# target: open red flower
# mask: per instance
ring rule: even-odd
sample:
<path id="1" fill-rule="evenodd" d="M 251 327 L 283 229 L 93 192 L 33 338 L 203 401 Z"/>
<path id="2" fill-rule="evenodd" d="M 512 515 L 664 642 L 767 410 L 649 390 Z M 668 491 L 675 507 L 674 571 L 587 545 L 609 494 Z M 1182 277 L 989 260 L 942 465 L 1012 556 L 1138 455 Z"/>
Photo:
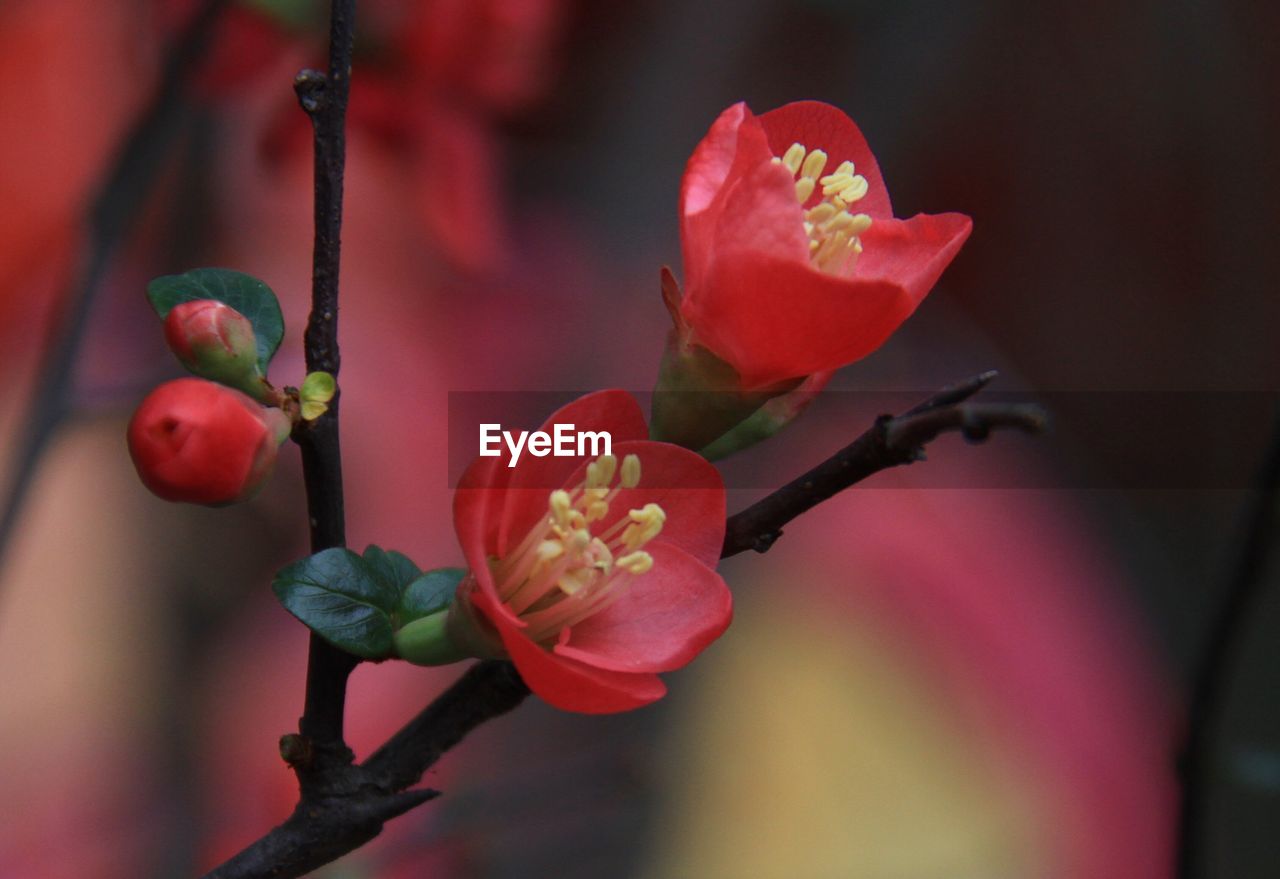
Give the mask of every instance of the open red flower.
<path id="1" fill-rule="evenodd" d="M 499 652 L 509 656 L 533 692 L 560 709 L 591 713 L 619 712 L 653 702 L 667 691 L 657 673 L 682 668 L 726 629 L 732 616 L 731 594 L 716 570 L 725 527 L 725 493 L 718 471 L 698 455 L 677 446 L 650 441 L 639 405 L 624 391 L 602 391 L 583 397 L 554 413 L 542 429 L 550 433 L 558 423 L 582 431 L 609 431 L 613 453 L 584 464 L 582 458 L 523 456 L 516 468 L 507 467 L 508 457 L 479 457 L 463 475 L 454 502 L 455 528 L 472 573 L 460 584 L 454 607 L 473 619 Z"/>
<path id="2" fill-rule="evenodd" d="M 954 213 L 895 219 L 877 163 L 857 126 L 842 111 L 821 102 L 791 103 L 756 118 L 743 102 L 724 111 L 694 151 L 684 175 L 679 203 L 686 287 L 677 315 L 691 342 L 701 344 L 735 368 L 747 390 L 840 367 L 873 352 L 918 306 L 971 232 L 970 218 Z"/>

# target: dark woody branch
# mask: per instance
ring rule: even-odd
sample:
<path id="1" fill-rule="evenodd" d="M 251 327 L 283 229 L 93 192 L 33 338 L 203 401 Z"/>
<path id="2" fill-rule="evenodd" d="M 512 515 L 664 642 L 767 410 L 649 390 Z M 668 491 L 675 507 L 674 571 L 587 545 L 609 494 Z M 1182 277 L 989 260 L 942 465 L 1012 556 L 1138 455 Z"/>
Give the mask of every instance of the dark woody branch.
<path id="1" fill-rule="evenodd" d="M 335 0 L 331 7 L 328 72 L 305 70 L 295 79 L 295 91 L 314 128 L 314 228 L 312 303 L 304 338 L 307 371 L 325 371 L 337 377 L 340 365 L 338 341 L 338 286 L 345 158 L 345 123 L 353 49 L 355 0 Z M 342 737 L 347 677 L 359 661 L 312 634 L 310 642 L 304 711 L 298 727 L 307 757 L 294 763 L 304 794 L 311 787 L 325 788 L 318 772 L 348 767 L 353 758 Z M 313 553 L 345 544 L 344 500 L 338 421 L 339 399 L 335 396 L 324 416 L 294 432 L 301 450 Z"/>
<path id="2" fill-rule="evenodd" d="M 721 558 L 727 558 L 749 549 L 765 553 L 781 535 L 783 526 L 825 500 L 880 471 L 922 460 L 924 445 L 946 432 L 960 431 L 969 441 L 984 441 L 993 430 L 1011 428 L 1034 433 L 1044 431 L 1048 419 L 1042 407 L 1030 404 L 966 403 L 996 376 L 990 371 L 943 390 L 901 416 L 881 416 L 866 432 L 821 464 L 728 519 Z"/>
<path id="3" fill-rule="evenodd" d="M 434 790 L 408 790 L 448 751 L 479 725 L 516 708 L 530 693 L 510 662 L 491 660 L 474 663 L 459 680 L 362 763 L 314 768 L 312 785 L 303 787 L 301 801 L 290 819 L 211 874 L 207 879 L 257 879 L 261 877 L 295 877 L 361 846 L 377 835 L 383 822 L 437 796 Z M 1046 424 L 1045 412 L 1034 404 L 986 404 L 966 402 L 995 377 L 992 372 L 945 389 L 900 417 L 882 416 L 858 439 L 812 470 L 728 519 L 722 559 L 747 549 L 766 550 L 781 535 L 783 526 L 824 500 L 879 471 L 921 459 L 924 445 L 945 432 L 959 431 L 975 441 L 985 439 L 992 430 L 1011 428 L 1038 433 Z M 281 746 L 287 760 L 310 759 L 305 743 L 287 735 Z"/>

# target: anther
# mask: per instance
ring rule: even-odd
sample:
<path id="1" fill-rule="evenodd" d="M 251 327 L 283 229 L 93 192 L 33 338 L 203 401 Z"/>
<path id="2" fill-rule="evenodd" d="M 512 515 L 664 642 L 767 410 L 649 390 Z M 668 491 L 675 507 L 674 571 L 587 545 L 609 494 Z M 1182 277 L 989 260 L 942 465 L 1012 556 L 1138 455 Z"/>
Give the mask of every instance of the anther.
<path id="1" fill-rule="evenodd" d="M 821 150 L 812 150 L 805 159 L 801 167 L 801 176 L 809 178 L 818 178 L 825 167 L 828 158 L 826 153 Z"/>
<path id="2" fill-rule="evenodd" d="M 805 157 L 806 151 L 805 147 L 801 144 L 797 143 L 793 143 L 784 154 L 782 158 L 782 163 L 794 174 L 798 172 Z"/>
<path id="3" fill-rule="evenodd" d="M 625 488 L 634 488 L 639 484 L 641 473 L 641 465 L 638 456 L 634 454 L 629 454 L 625 456 L 621 466 L 621 485 Z"/>
<path id="4" fill-rule="evenodd" d="M 857 175 L 852 178 L 852 184 L 839 192 L 839 197 L 847 203 L 856 202 L 865 196 L 869 187 L 868 181 L 861 175 Z"/>
<path id="5" fill-rule="evenodd" d="M 653 557 L 646 551 L 634 551 L 617 559 L 616 566 L 632 574 L 642 574 L 648 572 L 653 566 Z"/>
<path id="6" fill-rule="evenodd" d="M 819 180 L 823 187 L 822 193 L 826 196 L 840 194 L 843 199 L 843 191 L 850 187 L 854 182 L 854 176 L 847 174 L 834 174 L 823 177 Z"/>
<path id="7" fill-rule="evenodd" d="M 601 484 L 606 487 L 611 484 L 616 473 L 618 463 L 617 459 L 613 454 L 600 456 L 595 463 L 597 464 L 602 482 Z"/>
<path id="8" fill-rule="evenodd" d="M 562 489 L 552 491 L 549 500 L 549 508 L 555 523 L 562 526 L 566 525 L 572 505 L 569 494 Z"/>

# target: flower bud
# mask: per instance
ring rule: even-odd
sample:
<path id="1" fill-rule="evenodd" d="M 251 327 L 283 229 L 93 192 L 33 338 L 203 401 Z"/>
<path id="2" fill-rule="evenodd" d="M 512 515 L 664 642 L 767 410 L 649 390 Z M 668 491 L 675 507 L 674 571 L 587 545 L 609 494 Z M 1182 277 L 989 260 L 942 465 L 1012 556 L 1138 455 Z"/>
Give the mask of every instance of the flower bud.
<path id="1" fill-rule="evenodd" d="M 246 395 L 215 383 L 193 378 L 185 378 L 164 383 L 149 394 L 135 412 L 128 429 L 128 447 L 138 475 L 149 490 L 163 499 L 216 506 L 248 499 L 261 487 L 274 467 L 278 446 L 289 433 L 289 419 L 281 410 L 262 407 Z"/>
<path id="2" fill-rule="evenodd" d="M 196 375 L 240 389 L 266 402 L 262 373 L 259 368 L 256 338 L 252 324 L 246 317 L 225 303 L 215 300 L 207 299 L 180 303 L 170 310 L 164 322 L 164 332 L 167 344 L 185 368 Z"/>

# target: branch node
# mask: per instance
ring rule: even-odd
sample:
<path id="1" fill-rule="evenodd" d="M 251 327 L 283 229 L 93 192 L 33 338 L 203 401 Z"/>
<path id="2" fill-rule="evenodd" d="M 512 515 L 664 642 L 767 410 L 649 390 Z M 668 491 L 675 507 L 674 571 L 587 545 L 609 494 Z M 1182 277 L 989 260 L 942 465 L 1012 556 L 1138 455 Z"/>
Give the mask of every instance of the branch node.
<path id="1" fill-rule="evenodd" d="M 321 71 L 310 68 L 304 68 L 295 77 L 293 87 L 303 110 L 310 116 L 314 116 L 323 110 L 326 105 L 328 96 L 328 77 Z"/>
<path id="2" fill-rule="evenodd" d="M 305 770 L 311 767 L 314 756 L 314 752 L 310 739 L 296 733 L 288 733 L 280 737 L 279 744 L 279 749 L 281 757 L 285 763 L 295 770 Z"/>
<path id="3" fill-rule="evenodd" d="M 757 536 L 751 546 L 752 550 L 759 554 L 765 554 L 784 533 L 780 528 Z"/>

